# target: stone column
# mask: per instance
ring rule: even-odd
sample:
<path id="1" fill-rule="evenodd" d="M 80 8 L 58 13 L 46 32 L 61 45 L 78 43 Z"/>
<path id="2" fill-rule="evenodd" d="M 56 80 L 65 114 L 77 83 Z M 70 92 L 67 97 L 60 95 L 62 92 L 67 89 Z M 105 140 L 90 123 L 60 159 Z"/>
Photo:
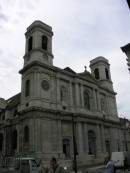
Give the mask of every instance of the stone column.
<path id="1" fill-rule="evenodd" d="M 35 143 L 34 145 L 35 140 L 34 142 L 35 137 L 34 134 L 35 136 L 34 131 L 34 119 L 31 119 L 30 122 L 29 130 L 30 134 L 29 139 L 29 146 L 33 151 L 35 147 L 34 148 Z"/>
<path id="2" fill-rule="evenodd" d="M 82 83 L 80 88 L 81 94 L 81 106 L 83 109 L 84 105 L 84 101 L 83 92 L 83 88 Z"/>
<path id="3" fill-rule="evenodd" d="M 51 77 L 51 82 L 50 80 L 51 84 L 51 100 L 52 102 L 56 101 L 56 94 L 55 91 L 56 93 L 55 88 L 56 88 L 55 83 L 56 85 L 55 81 L 55 78 L 52 74 Z"/>
<path id="4" fill-rule="evenodd" d="M 88 132 L 87 123 L 84 123 L 84 150 L 88 155 L 89 151 L 88 140 Z"/>
<path id="5" fill-rule="evenodd" d="M 77 143 L 78 153 L 81 154 L 84 152 L 84 149 L 83 146 L 84 148 L 83 143 L 83 131 L 82 127 L 81 122 L 78 122 L 77 125 Z"/>
<path id="6" fill-rule="evenodd" d="M 101 138 L 100 129 L 99 125 L 96 125 L 96 129 L 97 133 L 96 131 L 97 135 L 96 134 L 97 141 L 97 152 L 101 152 Z"/>
<path id="7" fill-rule="evenodd" d="M 22 81 L 21 88 L 21 101 L 23 102 L 25 95 L 25 80 L 22 75 L 22 79 L 21 77 Z"/>
<path id="8" fill-rule="evenodd" d="M 58 153 L 62 153 L 62 140 L 61 127 L 61 120 L 58 120 Z"/>
<path id="9" fill-rule="evenodd" d="M 37 131 L 36 122 L 36 118 L 33 118 L 31 124 L 31 131 L 32 135 L 30 143 L 31 141 L 32 145 L 32 148 L 31 149 L 36 151 L 37 149 Z"/>
<path id="10" fill-rule="evenodd" d="M 52 127 L 53 131 L 53 146 L 51 147 L 53 147 L 52 151 L 55 152 L 57 152 L 58 144 L 58 140 L 57 131 L 57 127 L 56 120 L 53 120 L 52 124 L 53 122 L 52 126 L 53 124 L 53 129 Z"/>
<path id="11" fill-rule="evenodd" d="M 42 81 L 40 79 L 40 73 L 38 71 L 37 76 L 36 89 L 36 97 L 40 97 L 41 91 L 41 83 Z"/>
<path id="12" fill-rule="evenodd" d="M 59 78 L 57 76 L 57 92 L 56 90 L 57 96 L 57 103 L 61 102 L 60 101 L 60 89 L 59 82 Z"/>
<path id="13" fill-rule="evenodd" d="M 110 127 L 110 145 L 111 151 L 113 151 L 117 148 L 114 147 L 115 143 L 115 139 L 114 141 L 115 135 L 113 134 L 115 134 L 112 127 Z"/>
<path id="14" fill-rule="evenodd" d="M 100 101 L 99 92 L 100 91 L 96 90 L 96 94 L 97 106 L 98 110 L 101 110 Z"/>
<path id="15" fill-rule="evenodd" d="M 102 143 L 102 151 L 105 152 L 106 151 L 105 144 L 104 129 L 104 127 L 105 126 L 101 125 L 101 135 L 102 141 L 101 139 Z"/>
<path id="16" fill-rule="evenodd" d="M 33 128 L 34 132 L 34 141 L 35 151 L 39 150 L 38 149 L 38 137 L 37 124 L 37 120 L 39 119 L 35 118 L 34 119 L 34 130 Z"/>
<path id="17" fill-rule="evenodd" d="M 97 104 L 96 93 L 95 89 L 93 89 L 93 94 L 94 104 L 94 108 L 96 111 L 97 108 Z"/>
<path id="18" fill-rule="evenodd" d="M 37 83 L 37 72 L 35 70 L 34 72 L 34 78 L 31 80 L 29 81 L 31 82 L 30 85 L 31 87 L 32 85 L 31 90 L 31 97 L 36 98 L 37 96 L 37 90 L 40 88 L 37 88 L 37 84 L 38 82 L 39 84 L 39 80 Z"/>
<path id="19" fill-rule="evenodd" d="M 78 108 L 80 104 L 79 99 L 80 94 L 79 91 L 79 87 L 78 83 L 75 83 L 75 94 L 74 92 L 75 96 L 75 103 Z"/>
<path id="20" fill-rule="evenodd" d="M 23 146 L 24 142 L 23 144 L 24 133 L 24 129 L 22 128 L 23 124 L 21 123 L 19 126 L 19 153 L 23 152 Z M 30 127 L 29 128 L 30 130 Z"/>
<path id="21" fill-rule="evenodd" d="M 70 100 L 70 107 L 73 106 L 73 100 L 72 89 L 72 85 L 70 81 L 69 86 L 69 90 L 70 96 L 69 94 L 70 98 L 69 96 Z"/>
<path id="22" fill-rule="evenodd" d="M 122 140 L 121 129 L 118 129 L 119 139 L 119 145 L 120 151 L 124 151 L 123 150 Z"/>
<path id="23" fill-rule="evenodd" d="M 19 125 L 17 123 L 16 127 L 17 133 L 17 149 L 15 151 L 15 157 L 18 153 L 19 155 L 20 148 L 19 144 L 20 146 L 19 138 L 20 140 L 19 135 L 20 137 Z"/>
<path id="24" fill-rule="evenodd" d="M 75 105 L 78 106 L 79 104 L 78 99 L 79 93 L 78 88 L 78 84 L 76 83 L 74 83 L 75 91 L 74 89 L 75 101 Z"/>
<path id="25" fill-rule="evenodd" d="M 42 141 L 41 143 L 42 139 L 42 130 L 41 132 L 42 128 L 41 119 L 39 119 L 41 118 L 37 119 L 37 151 L 40 151 L 41 153 L 42 147 Z"/>
<path id="26" fill-rule="evenodd" d="M 109 103 L 109 99 L 107 95 L 105 97 L 106 101 L 105 99 L 106 105 L 106 111 L 109 115 L 110 114 Z"/>

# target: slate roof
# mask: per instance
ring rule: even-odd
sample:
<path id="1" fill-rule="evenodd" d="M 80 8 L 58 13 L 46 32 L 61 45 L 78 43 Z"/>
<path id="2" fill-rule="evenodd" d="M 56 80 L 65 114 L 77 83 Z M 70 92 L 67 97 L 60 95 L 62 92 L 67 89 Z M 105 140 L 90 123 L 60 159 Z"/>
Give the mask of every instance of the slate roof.
<path id="1" fill-rule="evenodd" d="M 122 47 L 121 48 L 123 52 L 126 52 L 130 50 L 130 43 Z"/>
<path id="2" fill-rule="evenodd" d="M 17 106 L 20 102 L 21 93 L 19 93 L 10 98 L 6 100 L 7 104 L 7 108 L 11 108 Z"/>

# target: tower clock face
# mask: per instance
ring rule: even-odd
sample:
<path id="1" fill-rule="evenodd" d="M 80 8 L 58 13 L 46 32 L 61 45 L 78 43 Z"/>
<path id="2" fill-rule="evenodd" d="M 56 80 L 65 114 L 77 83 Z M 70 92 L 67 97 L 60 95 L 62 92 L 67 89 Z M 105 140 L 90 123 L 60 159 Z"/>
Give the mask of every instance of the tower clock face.
<path id="1" fill-rule="evenodd" d="M 45 91 L 49 90 L 49 82 L 47 80 L 43 80 L 41 84 L 42 87 Z"/>

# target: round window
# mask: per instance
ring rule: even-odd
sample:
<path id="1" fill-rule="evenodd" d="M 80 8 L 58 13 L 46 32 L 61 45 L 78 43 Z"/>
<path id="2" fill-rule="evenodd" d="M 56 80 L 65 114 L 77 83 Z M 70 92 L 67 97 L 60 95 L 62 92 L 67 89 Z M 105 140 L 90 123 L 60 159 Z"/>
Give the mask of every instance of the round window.
<path id="1" fill-rule="evenodd" d="M 43 89 L 46 91 L 49 89 L 49 82 L 47 80 L 43 80 L 41 84 Z"/>

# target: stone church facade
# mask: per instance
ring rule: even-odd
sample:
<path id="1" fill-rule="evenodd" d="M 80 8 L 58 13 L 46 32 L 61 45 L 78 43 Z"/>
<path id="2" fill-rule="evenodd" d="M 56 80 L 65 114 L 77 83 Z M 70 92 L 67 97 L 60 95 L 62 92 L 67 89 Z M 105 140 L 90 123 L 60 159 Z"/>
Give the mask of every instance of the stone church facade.
<path id="1" fill-rule="evenodd" d="M 27 29 L 25 34 L 26 40 L 26 45 L 23 68 L 19 72 L 21 75 L 21 92 L 7 100 L 0 98 L 0 154 L 8 156 L 27 155 L 32 152 L 37 158 L 41 158 L 44 160 L 48 159 L 52 156 L 56 156 L 58 159 L 72 161 L 73 159 L 73 136 L 72 123 L 74 123 L 77 154 L 77 161 L 79 165 L 84 165 L 104 162 L 103 161 L 105 156 L 110 155 L 112 151 L 125 150 L 126 142 L 126 137 L 128 140 L 127 146 L 129 150 L 129 141 L 130 137 L 128 133 L 125 137 L 118 117 L 116 101 L 116 93 L 114 92 L 113 85 L 111 78 L 110 67 L 108 60 L 100 56 L 90 61 L 90 65 L 91 73 L 86 70 L 84 72 L 78 73 L 74 72 L 71 68 L 67 67 L 63 69 L 53 66 L 52 37 L 53 35 L 52 28 L 40 21 L 34 21 Z M 73 116 L 74 122 L 71 121 Z"/>

